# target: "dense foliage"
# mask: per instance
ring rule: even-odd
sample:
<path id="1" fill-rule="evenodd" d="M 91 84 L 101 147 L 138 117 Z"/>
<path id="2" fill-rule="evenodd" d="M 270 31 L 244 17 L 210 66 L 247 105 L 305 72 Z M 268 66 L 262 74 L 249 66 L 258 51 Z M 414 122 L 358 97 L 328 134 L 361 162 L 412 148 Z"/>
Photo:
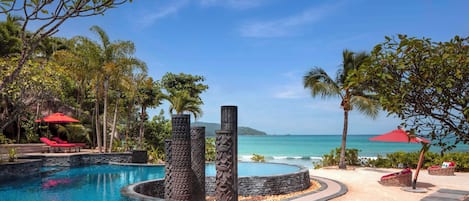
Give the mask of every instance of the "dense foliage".
<path id="1" fill-rule="evenodd" d="M 398 152 L 387 154 L 386 153 L 386 157 L 378 156 L 377 159 L 372 159 L 368 160 L 369 165 L 374 167 L 389 168 L 398 168 L 400 164 L 406 167 L 416 168 L 418 161 L 420 152 L 416 152 Z M 448 161 L 452 161 L 456 163 L 456 171 L 469 171 L 469 154 L 462 152 L 453 152 L 445 153 L 442 157 L 440 154 L 432 152 L 425 152 L 424 162 L 421 168 L 427 168 L 433 165 L 440 165 L 444 162 Z"/>
<path id="2" fill-rule="evenodd" d="M 165 119 L 163 112 L 151 119 L 145 110 L 160 106 L 165 97 L 172 96 L 170 100 L 189 99 L 190 104 L 184 103 L 171 104 L 180 112 L 189 111 L 200 116 L 202 100 L 199 95 L 209 87 L 203 83 L 204 77 L 195 75 L 167 73 L 160 81 L 147 76 L 146 64 L 133 55 L 136 49 L 132 41 L 120 40 L 112 41 L 101 27 L 94 26 L 89 29 L 97 35 L 98 41 L 82 36 L 77 36 L 70 39 L 50 37 L 46 37 L 40 41 L 34 53 L 25 61 L 19 76 L 0 90 L 0 131 L 4 133 L 5 139 L 13 139 L 18 143 L 37 142 L 40 136 L 58 136 L 74 142 L 85 142 L 93 148 L 98 147 L 102 152 L 125 151 L 140 148 L 149 150 L 151 158 L 158 162 L 164 159 L 164 148 L 163 139 L 171 137 L 171 126 L 169 120 Z M 0 44 L 11 45 L 7 48 L 2 46 L 0 59 L 1 77 L 9 77 L 17 68 L 19 53 L 15 47 L 23 42 L 19 40 L 22 31 L 20 23 L 15 23 L 16 18 L 7 17 L 9 21 L 0 23 Z M 38 124 L 33 121 L 52 111 L 67 113 L 80 120 L 80 125 L 54 125 Z"/>
<path id="3" fill-rule="evenodd" d="M 398 35 L 397 38 L 386 37 L 386 41 L 374 47 L 368 64 L 362 66 L 355 76 L 362 78 L 357 82 L 366 83 L 370 90 L 376 93 L 383 108 L 391 114 L 397 115 L 403 122 L 404 126 L 419 135 L 430 138 L 442 147 L 442 152 L 455 147 L 457 143 L 469 143 L 469 37 L 455 37 L 447 42 L 433 42 L 428 38 L 419 39 L 415 38 L 410 38 L 405 35 Z"/>
<path id="4" fill-rule="evenodd" d="M 334 166 L 338 166 L 340 161 L 340 155 L 341 151 L 340 147 L 330 151 L 330 153 L 328 154 L 323 155 L 322 159 L 319 164 L 315 164 L 315 167 Z M 353 166 L 360 165 L 360 161 L 358 157 L 359 150 L 357 149 L 346 149 L 345 156 L 345 160 L 347 165 L 351 165 Z"/>
<path id="5" fill-rule="evenodd" d="M 16 15 L 20 17 L 12 17 L 20 20 L 13 21 L 18 29 L 14 30 L 18 32 L 9 32 L 17 35 L 13 38 L 6 38 L 7 43 L 13 46 L 7 50 L 19 54 L 14 56 L 17 58 L 16 62 L 11 71 L 7 74 L 2 76 L 0 83 L 0 91 L 4 91 L 5 86 L 12 84 L 20 75 L 30 57 L 37 55 L 36 50 L 44 40 L 50 37 L 58 31 L 60 26 L 66 21 L 73 18 L 84 17 L 103 14 L 109 9 L 116 7 L 132 0 L 65 0 L 49 1 L 27 0 L 22 1 L 12 0 L 0 0 L 0 15 L 12 16 Z M 18 44 L 21 46 L 18 53 Z M 28 30 L 33 27 L 35 30 Z M 5 41 L 0 42 L 4 43 Z"/>
<path id="6" fill-rule="evenodd" d="M 175 74 L 168 72 L 162 77 L 161 82 L 162 87 L 166 92 L 162 97 L 168 101 L 169 101 L 170 105 L 169 109 L 170 113 L 183 114 L 181 113 L 188 112 L 193 114 L 196 119 L 202 115 L 201 105 L 204 104 L 200 96 L 202 93 L 208 89 L 208 85 L 202 84 L 205 79 L 203 76 L 186 74 L 183 73 Z"/>
<path id="7" fill-rule="evenodd" d="M 215 142 L 215 138 L 206 138 L 205 141 L 205 155 L 206 161 L 215 161 L 216 157 L 216 151 Z"/>

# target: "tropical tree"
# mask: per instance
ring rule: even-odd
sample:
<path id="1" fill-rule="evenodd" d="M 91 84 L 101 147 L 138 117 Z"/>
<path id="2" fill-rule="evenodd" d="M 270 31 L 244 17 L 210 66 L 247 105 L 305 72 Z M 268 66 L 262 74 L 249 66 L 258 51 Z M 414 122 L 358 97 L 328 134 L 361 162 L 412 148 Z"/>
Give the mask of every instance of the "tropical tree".
<path id="1" fill-rule="evenodd" d="M 361 66 L 358 74 L 366 79 L 366 83 L 379 98 L 381 104 L 386 111 L 399 117 L 407 128 L 415 130 L 417 134 L 430 138 L 442 149 L 442 153 L 453 148 L 459 143 L 469 144 L 469 37 L 461 37 L 457 36 L 446 42 L 434 42 L 427 38 L 420 39 L 399 34 L 397 37 L 385 37 L 385 41 L 375 46 L 369 64 Z"/>
<path id="2" fill-rule="evenodd" d="M 147 119 L 148 114 L 147 116 L 146 109 L 149 107 L 155 107 L 161 104 L 162 94 L 159 86 L 157 82 L 153 81 L 154 80 L 150 77 L 146 77 L 148 78 L 143 79 L 138 88 L 137 101 L 141 107 L 140 120 L 139 138 L 139 142 L 138 143 L 140 148 L 143 148 L 144 130 L 144 124 Z"/>
<path id="3" fill-rule="evenodd" d="M 310 89 L 311 94 L 313 97 L 320 96 L 324 98 L 331 97 L 337 97 L 341 99 L 340 105 L 344 112 L 344 118 L 339 165 L 339 168 L 346 169 L 346 162 L 345 158 L 346 146 L 346 141 L 348 129 L 348 116 L 350 111 L 356 108 L 359 111 L 373 118 L 377 116 L 379 112 L 378 102 L 374 98 L 365 88 L 356 77 L 352 76 L 351 75 L 352 70 L 357 69 L 365 62 L 369 55 L 365 52 L 357 53 L 348 50 L 344 50 L 342 55 L 343 57 L 342 68 L 337 71 L 336 79 L 332 79 L 322 68 L 316 67 L 306 73 L 303 78 L 304 87 Z"/>
<path id="4" fill-rule="evenodd" d="M 102 120 L 103 128 L 102 126 L 104 150 L 107 151 L 107 131 L 108 95 L 110 88 L 120 88 L 115 85 L 119 85 L 122 78 L 132 74 L 136 69 L 146 71 L 146 67 L 145 63 L 133 57 L 135 50 L 134 42 L 128 41 L 117 41 L 112 43 L 104 30 L 97 26 L 94 26 L 90 29 L 99 36 L 100 40 L 99 58 L 100 64 L 99 74 L 95 76 L 101 77 L 96 79 L 103 91 L 103 115 Z"/>
<path id="5" fill-rule="evenodd" d="M 196 97 L 191 97 L 187 91 L 170 91 L 169 94 L 163 96 L 163 98 L 167 100 L 170 104 L 169 110 L 171 114 L 172 113 L 174 112 L 177 114 L 183 114 L 184 112 L 188 112 L 194 115 L 195 120 L 196 119 L 202 115 L 201 105 L 204 103 Z"/>
<path id="6" fill-rule="evenodd" d="M 200 96 L 201 93 L 208 89 L 208 85 L 202 83 L 205 79 L 203 76 L 193 75 L 181 73 L 180 74 L 166 73 L 162 78 L 161 83 L 162 87 L 168 92 L 162 97 L 170 102 L 170 113 L 175 112 L 179 114 L 186 112 L 192 113 L 196 119 L 202 115 L 201 105 L 203 105 L 203 102 Z"/>
<path id="7" fill-rule="evenodd" d="M 21 49 L 21 41 L 20 36 L 21 26 L 21 22 L 22 18 L 15 16 L 7 15 L 6 20 L 5 22 L 0 22 L 0 55 L 1 57 L 6 56 L 12 54 L 16 54 L 20 53 Z"/>
<path id="8" fill-rule="evenodd" d="M 125 3 L 132 0 L 67 0 L 49 1 L 27 0 L 17 2 L 14 0 L 0 0 L 0 14 L 11 15 L 17 15 L 22 19 L 21 30 L 19 33 L 19 38 L 21 42 L 20 54 L 16 64 L 12 69 L 8 75 L 3 76 L 0 85 L 0 91 L 4 90 L 5 86 L 11 84 L 19 76 L 21 71 L 29 58 L 34 53 L 40 42 L 46 38 L 51 36 L 57 32 L 62 24 L 69 19 L 103 14 L 109 9 Z M 34 30 L 26 31 L 32 27 L 37 28 Z"/>

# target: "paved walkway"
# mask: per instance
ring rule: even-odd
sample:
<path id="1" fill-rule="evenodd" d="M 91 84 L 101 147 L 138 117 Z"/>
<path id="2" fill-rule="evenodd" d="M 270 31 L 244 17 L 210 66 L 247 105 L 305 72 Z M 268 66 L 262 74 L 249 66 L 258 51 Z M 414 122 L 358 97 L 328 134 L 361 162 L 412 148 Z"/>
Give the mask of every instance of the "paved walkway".
<path id="1" fill-rule="evenodd" d="M 338 182 L 338 181 L 326 178 L 314 176 L 311 176 L 311 179 L 313 179 L 319 182 L 321 186 L 318 190 L 308 193 L 296 196 L 286 200 L 289 201 L 323 201 L 332 199 L 340 196 L 344 194 L 348 191 L 347 187 L 342 183 Z"/>
<path id="2" fill-rule="evenodd" d="M 465 197 L 469 195 L 469 191 L 456 190 L 446 189 L 442 188 L 444 189 L 439 189 L 438 191 L 433 193 L 428 196 L 427 196 L 420 200 L 423 201 L 464 201 L 469 200 L 469 197 Z"/>

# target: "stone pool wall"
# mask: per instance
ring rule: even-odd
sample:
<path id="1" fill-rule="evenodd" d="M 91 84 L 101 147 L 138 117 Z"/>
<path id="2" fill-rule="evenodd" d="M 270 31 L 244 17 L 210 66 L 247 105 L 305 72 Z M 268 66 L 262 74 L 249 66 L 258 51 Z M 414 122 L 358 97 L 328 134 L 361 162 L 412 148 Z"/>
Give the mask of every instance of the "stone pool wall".
<path id="1" fill-rule="evenodd" d="M 101 154 L 95 153 L 97 154 L 84 154 L 62 155 L 33 155 L 23 156 L 18 159 L 14 162 L 0 162 L 0 179 L 5 179 L 23 177 L 31 176 L 39 174 L 41 167 L 53 166 L 72 167 L 87 165 L 105 164 L 114 163 L 130 163 L 132 160 L 132 153 L 107 153 Z"/>
<path id="2" fill-rule="evenodd" d="M 242 196 L 274 195 L 286 194 L 298 191 L 304 190 L 310 187 L 310 179 L 309 172 L 307 168 L 303 168 L 298 172 L 288 174 L 267 176 L 261 176 L 239 177 L 238 180 L 238 194 Z M 215 195 L 215 177 L 206 177 L 206 191 L 207 195 Z"/>
<path id="3" fill-rule="evenodd" d="M 273 195 L 286 194 L 307 189 L 310 185 L 310 178 L 308 168 L 303 168 L 299 171 L 294 173 L 280 175 L 264 176 L 238 177 L 238 189 L 239 195 L 244 196 Z M 164 197 L 164 179 L 156 179 L 158 180 L 153 180 L 141 182 L 124 187 L 120 192 L 125 196 L 136 199 L 145 199 L 154 198 L 157 200 Z M 215 177 L 211 176 L 206 178 L 206 183 L 205 187 L 207 195 L 214 196 L 215 194 Z"/>
<path id="4" fill-rule="evenodd" d="M 19 159 L 15 162 L 4 162 L 0 163 L 0 180 L 4 180 L 13 178 L 22 177 L 26 177 L 35 175 L 39 173 L 42 166 L 42 160 L 36 159 Z"/>
<path id="5" fill-rule="evenodd" d="M 107 164 L 111 162 L 120 163 L 130 163 L 132 160 L 132 153 L 103 153 L 101 154 L 80 154 L 61 156 L 56 155 L 52 156 L 47 156 L 43 157 L 43 166 L 57 166 L 72 167 L 86 165 Z"/>

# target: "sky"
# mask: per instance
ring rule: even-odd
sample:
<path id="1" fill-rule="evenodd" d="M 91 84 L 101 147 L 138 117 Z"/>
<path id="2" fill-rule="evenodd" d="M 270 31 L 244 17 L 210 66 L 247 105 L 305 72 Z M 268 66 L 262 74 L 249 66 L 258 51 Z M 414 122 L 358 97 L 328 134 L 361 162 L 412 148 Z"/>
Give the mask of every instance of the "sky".
<path id="1" fill-rule="evenodd" d="M 396 36 L 402 34 L 419 38 L 430 38 L 434 41 L 448 41 L 456 35 L 469 36 L 469 1 L 398 0 L 394 1 L 358 0 L 293 0 L 134 0 L 133 2 L 108 11 L 104 15 L 69 20 L 62 26 L 56 36 L 69 37 L 80 35 L 98 39 L 89 29 L 92 25 L 97 25 L 104 29 L 112 41 L 123 40 L 133 41 L 137 49 L 135 56 L 147 63 L 150 76 L 159 80 L 166 72 L 191 74 L 204 76 L 209 89 L 201 95 L 204 102 L 202 107 L 203 115 L 198 121 L 220 123 L 220 108 L 224 105 L 236 105 L 238 109 L 238 126 L 248 126 L 272 134 L 341 134 L 343 127 L 343 111 L 337 98 L 323 99 L 319 97 L 313 98 L 307 89 L 303 89 L 302 76 L 313 67 L 321 67 L 330 75 L 334 77 L 342 62 L 342 50 L 347 49 L 355 52 L 370 51 L 376 45 L 383 42 L 385 36 Z M 381 134 L 396 128 L 400 124 L 400 120 L 383 112 L 375 120 L 365 116 L 356 111 L 350 111 L 348 134 Z M 151 110 L 149 115 L 156 115 L 161 109 L 168 110 L 168 103 Z"/>

